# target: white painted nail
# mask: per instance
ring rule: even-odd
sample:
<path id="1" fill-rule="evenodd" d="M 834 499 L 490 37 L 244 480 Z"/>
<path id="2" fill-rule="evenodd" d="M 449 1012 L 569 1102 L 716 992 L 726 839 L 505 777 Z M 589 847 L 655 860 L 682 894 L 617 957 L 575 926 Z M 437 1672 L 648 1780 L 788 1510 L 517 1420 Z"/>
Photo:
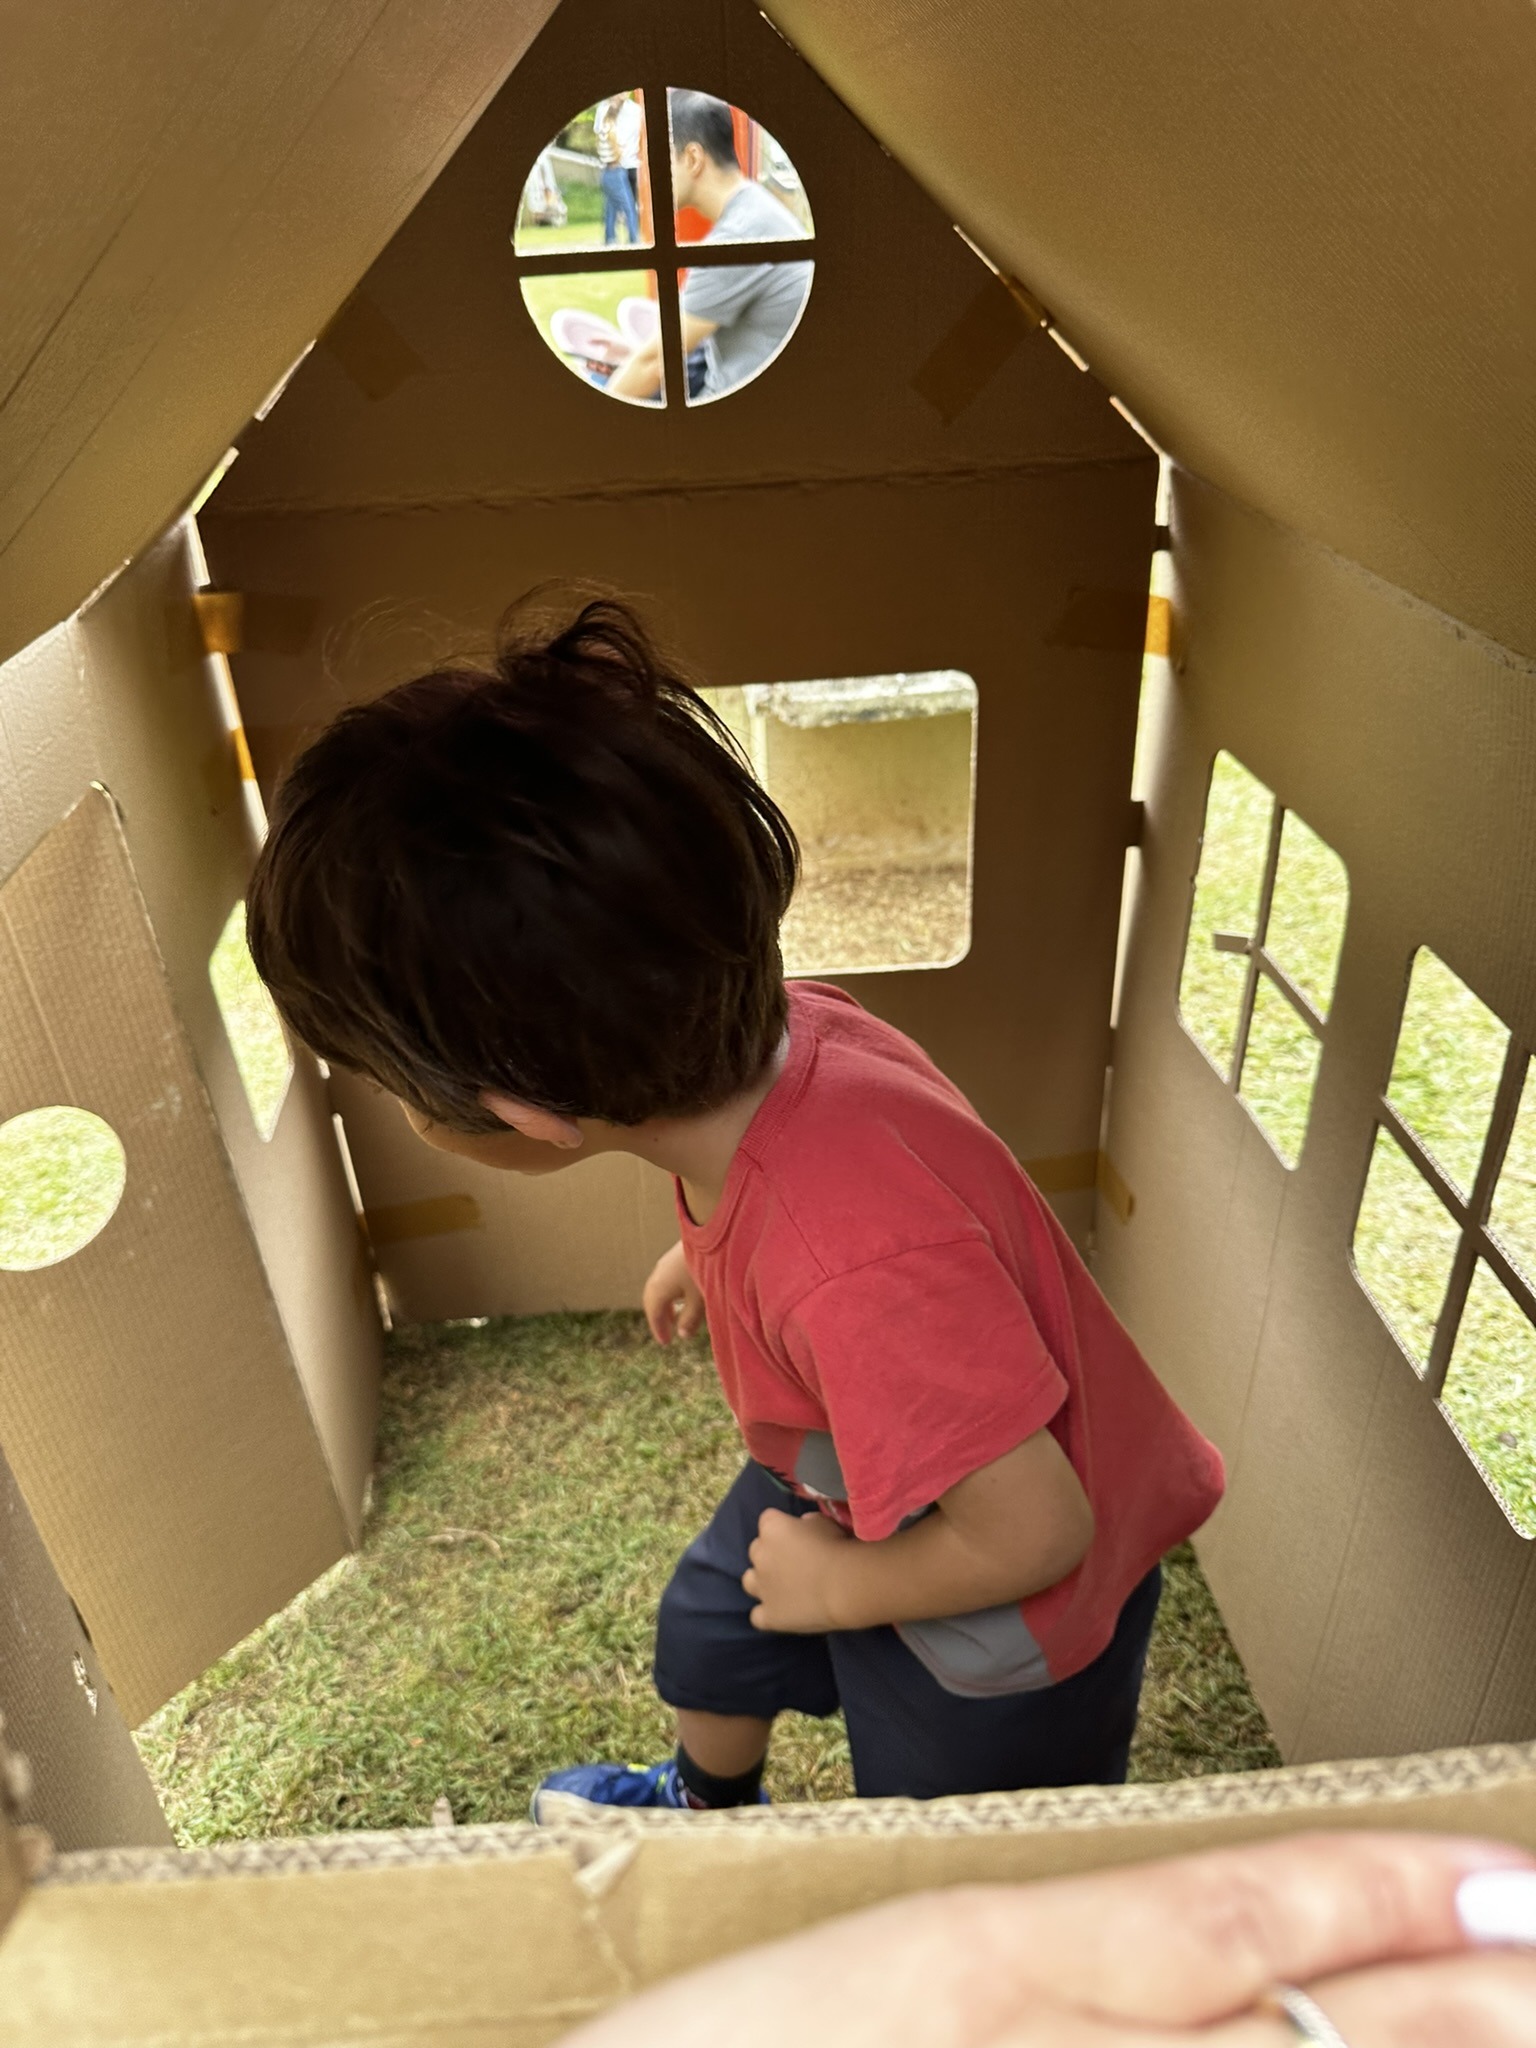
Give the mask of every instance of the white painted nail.
<path id="1" fill-rule="evenodd" d="M 1479 1946 L 1513 1945 L 1536 1946 L 1536 1869 L 1496 1869 L 1477 1872 L 1465 1878 L 1457 1888 L 1456 1901 L 1459 1919 L 1468 1939 Z"/>

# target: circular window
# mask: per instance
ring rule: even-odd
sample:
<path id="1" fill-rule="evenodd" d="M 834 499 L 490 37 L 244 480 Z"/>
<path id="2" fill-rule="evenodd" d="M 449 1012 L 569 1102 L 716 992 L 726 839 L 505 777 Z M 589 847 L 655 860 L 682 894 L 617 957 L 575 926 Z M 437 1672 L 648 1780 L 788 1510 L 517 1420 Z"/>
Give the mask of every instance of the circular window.
<path id="1" fill-rule="evenodd" d="M 59 1263 L 79 1251 L 104 1229 L 119 1205 L 126 1179 L 126 1157 L 117 1135 L 100 1117 L 74 1106 L 50 1106 L 29 1111 L 0 1124 L 0 1271 L 28 1271 Z"/>
<path id="2" fill-rule="evenodd" d="M 662 407 L 679 388 L 690 407 L 729 395 L 755 379 L 782 352 L 804 313 L 815 265 L 800 249 L 815 233 L 810 207 L 792 162 L 774 138 L 744 111 L 708 93 L 669 87 L 664 153 L 648 124 L 645 94 L 637 90 L 613 94 L 577 114 L 541 153 L 525 184 L 512 238 L 525 306 L 547 344 L 574 375 L 611 397 L 641 406 Z M 652 198 L 664 194 L 660 219 Z"/>

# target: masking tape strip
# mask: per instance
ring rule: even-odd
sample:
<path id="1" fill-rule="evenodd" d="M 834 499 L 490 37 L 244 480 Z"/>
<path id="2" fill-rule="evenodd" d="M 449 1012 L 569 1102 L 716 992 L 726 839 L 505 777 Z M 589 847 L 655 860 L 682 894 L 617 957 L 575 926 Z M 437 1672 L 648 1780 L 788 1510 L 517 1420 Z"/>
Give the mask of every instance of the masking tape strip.
<path id="1" fill-rule="evenodd" d="M 1024 1169 L 1037 1188 L 1044 1194 L 1062 1194 L 1097 1190 L 1123 1224 L 1129 1221 L 1135 1209 L 1134 1195 L 1106 1153 L 1095 1150 L 1022 1162 Z"/>
<path id="2" fill-rule="evenodd" d="M 947 424 L 968 406 L 1038 324 L 1003 279 L 990 278 L 911 378 L 912 388 L 935 408 Z"/>
<path id="3" fill-rule="evenodd" d="M 322 337 L 322 344 L 365 398 L 375 402 L 386 398 L 410 377 L 426 372 L 427 364 L 398 331 L 372 299 L 359 292 L 350 299 Z"/>
<path id="4" fill-rule="evenodd" d="M 1097 1156 L 1096 1188 L 1122 1225 L 1128 1224 L 1134 1214 L 1136 1203 L 1134 1194 L 1106 1152 L 1101 1151 Z"/>
<path id="5" fill-rule="evenodd" d="M 208 655 L 232 653 L 241 650 L 244 595 L 238 592 L 203 590 L 193 593 L 192 602 L 204 653 Z"/>
<path id="6" fill-rule="evenodd" d="M 1056 1194 L 1082 1191 L 1095 1187 L 1099 1155 L 1095 1150 L 1024 1161 L 1024 1169 L 1041 1193 Z"/>
<path id="7" fill-rule="evenodd" d="M 231 737 L 235 756 L 242 781 L 252 782 L 256 780 L 254 768 L 245 732 L 243 726 L 235 726 L 232 731 Z"/>
<path id="8" fill-rule="evenodd" d="M 371 1242 L 377 1247 L 470 1229 L 484 1229 L 484 1218 L 478 1201 L 466 1192 L 369 1209 L 364 1212 L 364 1220 Z"/>
<path id="9" fill-rule="evenodd" d="M 1169 658 L 1171 645 L 1172 607 L 1169 597 L 1154 594 L 1149 598 L 1146 622 L 1144 652 L 1148 655 L 1164 658 Z"/>
<path id="10" fill-rule="evenodd" d="M 303 651 L 313 632 L 320 608 L 317 599 L 265 592 L 199 591 L 192 598 L 205 653 L 229 655 L 246 651 L 296 655 Z"/>
<path id="11" fill-rule="evenodd" d="M 1066 607 L 1044 637 L 1046 646 L 1107 652 L 1143 653 L 1148 638 L 1148 599 L 1142 593 L 1079 587 L 1071 589 Z"/>

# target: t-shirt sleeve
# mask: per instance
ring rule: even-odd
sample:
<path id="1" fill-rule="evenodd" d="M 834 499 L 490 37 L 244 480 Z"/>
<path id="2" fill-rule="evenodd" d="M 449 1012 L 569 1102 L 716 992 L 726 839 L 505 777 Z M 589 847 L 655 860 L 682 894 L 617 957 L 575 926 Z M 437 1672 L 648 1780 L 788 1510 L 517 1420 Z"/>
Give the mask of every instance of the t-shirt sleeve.
<path id="1" fill-rule="evenodd" d="M 750 307 L 771 280 L 772 265 L 747 263 L 736 265 L 697 268 L 689 272 L 681 294 L 682 311 L 717 326 L 728 325 Z"/>
<path id="2" fill-rule="evenodd" d="M 970 1474 L 999 1458 L 1049 1423 L 1067 1397 L 1067 1385 L 1019 1291 L 986 1243 L 970 1238 L 898 1254 L 825 1281 L 801 1299 L 783 1323 L 783 1338 L 792 1363 L 824 1408 L 845 1484 L 854 1531 L 864 1540 L 880 1540 Z"/>

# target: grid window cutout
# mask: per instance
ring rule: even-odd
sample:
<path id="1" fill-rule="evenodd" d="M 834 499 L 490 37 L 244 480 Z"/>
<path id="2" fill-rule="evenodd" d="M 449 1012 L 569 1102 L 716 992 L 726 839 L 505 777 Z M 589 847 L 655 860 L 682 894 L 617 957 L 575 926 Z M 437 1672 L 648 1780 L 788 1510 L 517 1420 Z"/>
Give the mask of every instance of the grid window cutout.
<path id="1" fill-rule="evenodd" d="M 746 112 L 706 93 L 671 88 L 616 93 L 577 114 L 539 156 L 525 184 L 511 238 L 525 306 L 548 346 L 573 373 L 610 397 L 659 409 L 678 391 L 690 407 L 729 395 L 760 375 L 789 342 L 809 299 L 814 266 L 803 246 L 814 239 L 814 222 L 799 174 L 779 143 Z M 658 106 L 666 109 L 666 121 L 654 124 L 647 117 Z M 686 254 L 686 269 L 667 259 Z"/>
<path id="2" fill-rule="evenodd" d="M 246 940 L 244 901 L 233 908 L 209 963 L 210 979 L 254 1122 L 264 1142 L 273 1136 L 294 1072 L 294 1058 L 275 1005 L 256 972 Z"/>
<path id="3" fill-rule="evenodd" d="M 76 1254 L 101 1233 L 117 1210 L 127 1181 L 124 1147 L 111 1127 L 95 1113 L 70 1105 L 51 1105 L 24 1112 L 0 1124 L 0 1271 L 21 1272 L 52 1266 Z"/>
<path id="4" fill-rule="evenodd" d="M 1414 957 L 1388 1088 L 1378 1103 L 1373 1149 L 1351 1248 L 1357 1277 L 1518 1530 L 1536 1536 L 1536 1068 L 1526 1045 L 1432 952 L 1422 947 Z"/>
<path id="5" fill-rule="evenodd" d="M 1230 754 L 1222 751 L 1213 766 L 1179 991 L 1179 1010 L 1185 1027 L 1240 1097 L 1287 1168 L 1300 1158 L 1333 995 L 1348 906 L 1348 878 L 1337 854 Z"/>
<path id="6" fill-rule="evenodd" d="M 749 686 L 708 693 L 802 843 L 802 875 L 781 935 L 787 974 L 798 975 L 941 968 L 965 956 L 970 944 L 977 689 L 969 675 L 950 670 Z"/>

